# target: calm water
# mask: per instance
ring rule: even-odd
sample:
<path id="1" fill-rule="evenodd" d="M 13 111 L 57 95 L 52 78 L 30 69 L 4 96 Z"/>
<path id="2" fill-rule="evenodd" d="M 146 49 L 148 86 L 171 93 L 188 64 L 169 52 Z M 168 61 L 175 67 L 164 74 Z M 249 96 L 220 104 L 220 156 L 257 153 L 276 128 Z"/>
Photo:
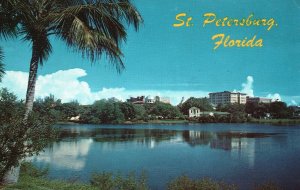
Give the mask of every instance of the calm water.
<path id="1" fill-rule="evenodd" d="M 300 189 L 300 127 L 283 127 L 263 125 L 233 124 L 205 124 L 185 125 L 179 124 L 177 125 L 65 125 L 58 126 L 61 131 L 60 141 L 53 144 L 37 157 L 33 159 L 34 163 L 39 166 L 49 166 L 49 177 L 54 178 L 88 181 L 92 173 L 106 171 L 127 174 L 132 171 L 139 173 L 143 170 L 147 172 L 149 185 L 153 189 L 165 189 L 166 182 L 180 175 L 185 174 L 193 178 L 210 177 L 214 179 L 237 184 L 243 189 L 252 189 L 253 185 L 269 181 L 276 182 L 288 189 Z"/>

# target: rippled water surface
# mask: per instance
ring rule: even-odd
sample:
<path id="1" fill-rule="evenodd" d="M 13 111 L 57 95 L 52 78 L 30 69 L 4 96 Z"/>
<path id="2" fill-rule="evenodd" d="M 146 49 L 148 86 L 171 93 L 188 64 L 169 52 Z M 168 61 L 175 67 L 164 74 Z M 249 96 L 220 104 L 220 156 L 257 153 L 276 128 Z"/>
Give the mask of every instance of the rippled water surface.
<path id="1" fill-rule="evenodd" d="M 194 178 L 210 177 L 214 179 L 237 184 L 243 189 L 251 189 L 253 185 L 269 181 L 275 182 L 289 189 L 300 189 L 300 126 L 280 126 L 240 124 L 203 124 L 185 125 L 179 124 L 177 125 L 62 125 L 58 126 L 61 132 L 59 141 L 52 144 L 42 153 L 37 157 L 33 158 L 34 163 L 39 166 L 49 166 L 49 178 L 55 178 L 88 181 L 92 173 L 104 171 L 127 174 L 132 171 L 139 173 L 143 170 L 147 172 L 150 189 L 165 189 L 167 181 L 184 174 Z"/>

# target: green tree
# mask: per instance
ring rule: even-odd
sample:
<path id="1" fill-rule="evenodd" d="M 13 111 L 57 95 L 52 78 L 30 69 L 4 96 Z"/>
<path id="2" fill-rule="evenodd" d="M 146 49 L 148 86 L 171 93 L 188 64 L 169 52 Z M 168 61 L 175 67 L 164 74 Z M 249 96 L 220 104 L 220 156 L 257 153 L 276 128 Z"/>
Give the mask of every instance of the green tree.
<path id="1" fill-rule="evenodd" d="M 247 114 L 251 114 L 252 117 L 257 118 L 261 118 L 266 116 L 266 113 L 270 113 L 270 104 L 264 103 L 247 102 L 246 105 L 245 110 Z"/>
<path id="2" fill-rule="evenodd" d="M 107 54 L 111 61 L 116 67 L 118 71 L 124 68 L 122 57 L 122 53 L 120 49 L 120 43 L 126 39 L 126 29 L 123 23 L 132 24 L 137 30 L 142 20 L 139 13 L 129 0 L 117 0 L 109 1 L 95 0 L 91 1 L 79 0 L 52 0 L 42 1 L 20 0 L 0 0 L 1 7 L 0 12 L 0 32 L 2 36 L 7 37 L 12 34 L 22 37 L 22 39 L 31 43 L 32 50 L 27 91 L 26 96 L 24 122 L 33 108 L 33 104 L 37 75 L 38 67 L 46 61 L 52 51 L 50 37 L 54 36 L 63 41 L 72 49 L 76 52 L 81 52 L 83 57 L 87 58 L 92 62 L 97 61 L 103 53 Z"/>
<path id="3" fill-rule="evenodd" d="M 287 106 L 285 102 L 277 101 L 276 102 L 272 102 L 270 105 L 270 112 L 272 117 L 275 118 L 288 118 L 292 116 L 292 112 L 291 111 Z"/>
<path id="4" fill-rule="evenodd" d="M 58 121 L 62 120 L 62 112 L 57 108 L 61 107 L 61 100 L 59 99 L 56 100 L 54 96 L 54 95 L 49 94 L 51 95 L 45 97 L 44 99 L 38 98 L 34 103 L 34 108 L 35 114 L 39 114 L 42 117 L 46 117 L 45 119 L 53 122 L 54 123 Z"/>
<path id="5" fill-rule="evenodd" d="M 229 112 L 230 114 L 229 122 L 237 123 L 244 122 L 247 120 L 246 115 L 245 109 L 245 105 L 236 103 L 232 103 L 234 104 L 228 104 L 222 105 L 218 107 L 218 111 Z"/>
<path id="6" fill-rule="evenodd" d="M 147 121 L 148 119 L 148 115 L 144 106 L 142 105 L 134 104 L 133 107 L 134 107 L 135 117 L 136 120 L 142 120 Z"/>
<path id="7" fill-rule="evenodd" d="M 178 107 L 175 107 L 170 104 L 159 102 L 157 102 L 153 104 L 146 104 L 145 107 L 147 111 L 148 115 L 157 116 L 162 116 L 164 118 L 172 119 L 178 117 L 182 117 L 182 115 L 179 110 Z"/>
<path id="8" fill-rule="evenodd" d="M 0 108 L 1 112 L 0 113 L 0 120 L 2 124 L 6 124 L 14 122 L 13 121 L 15 116 L 19 114 L 23 111 L 23 107 L 21 103 L 17 101 L 17 96 L 12 93 L 9 92 L 6 88 L 2 88 L 1 90 L 0 88 Z"/>
<path id="9" fill-rule="evenodd" d="M 104 100 L 101 100 L 95 101 L 91 107 L 91 114 L 89 118 L 89 123 L 99 123 L 103 122 L 101 120 L 102 109 L 103 110 L 105 103 L 106 105 L 106 100 L 102 99 Z"/>
<path id="10" fill-rule="evenodd" d="M 120 108 L 120 103 L 107 100 L 103 99 L 104 100 L 95 101 L 94 103 L 89 110 L 85 111 L 82 115 L 82 121 L 90 123 L 108 123 L 106 124 L 115 123 L 120 123 L 124 122 L 125 118 Z"/>
<path id="11" fill-rule="evenodd" d="M 102 123 L 120 123 L 124 122 L 124 116 L 118 104 L 119 103 L 114 103 L 107 101 L 106 101 L 103 106 L 100 113 L 100 118 Z"/>
<path id="12" fill-rule="evenodd" d="M 93 123 L 95 124 L 100 123 L 100 119 L 96 117 L 95 118 L 95 113 L 93 112 L 92 107 L 91 105 L 84 105 L 86 106 L 81 106 L 82 109 L 80 113 L 80 122 L 87 123 Z"/>
<path id="13" fill-rule="evenodd" d="M 77 102 L 79 101 L 71 101 L 71 102 L 60 104 L 62 105 L 57 108 L 61 111 L 63 120 L 67 120 L 71 118 L 72 117 L 79 116 L 82 111 L 82 109 L 79 103 Z"/>
<path id="14" fill-rule="evenodd" d="M 213 109 L 213 108 L 210 103 L 208 99 L 206 98 L 196 98 L 192 97 L 190 98 L 183 103 L 180 107 L 181 112 L 186 115 L 188 115 L 188 111 L 191 107 L 195 107 L 200 108 L 201 111 L 212 111 Z"/>
<path id="15" fill-rule="evenodd" d="M 131 120 L 135 118 L 136 118 L 136 115 L 135 111 L 134 106 L 132 103 L 127 102 L 123 102 L 119 104 L 119 106 L 122 112 L 123 113 L 126 120 Z"/>

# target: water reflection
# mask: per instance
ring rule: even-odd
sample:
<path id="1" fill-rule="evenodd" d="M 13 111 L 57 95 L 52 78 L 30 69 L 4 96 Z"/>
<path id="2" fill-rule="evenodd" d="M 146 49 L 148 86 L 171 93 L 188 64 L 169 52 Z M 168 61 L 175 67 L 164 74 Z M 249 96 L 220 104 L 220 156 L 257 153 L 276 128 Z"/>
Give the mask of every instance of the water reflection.
<path id="1" fill-rule="evenodd" d="M 205 126 L 201 125 L 194 126 L 176 125 L 169 126 L 165 125 L 159 126 L 140 125 L 136 126 L 107 126 L 80 125 L 76 126 L 65 126 L 60 127 L 61 132 L 58 141 L 53 143 L 38 156 L 34 158 L 36 164 L 40 165 L 49 164 L 50 168 L 50 177 L 67 179 L 76 175 L 82 180 L 89 181 L 91 173 L 104 171 L 115 172 L 120 171 L 126 173 L 133 170 L 138 171 L 145 169 L 149 174 L 150 186 L 154 184 L 153 189 L 164 189 L 165 182 L 184 173 L 195 178 L 209 176 L 227 180 L 242 179 L 236 182 L 244 185 L 251 181 L 266 180 L 270 175 L 275 180 L 290 176 L 298 179 L 300 168 L 299 160 L 300 156 L 299 152 L 300 148 L 300 130 L 292 128 L 274 128 L 262 126 L 257 127 L 225 125 L 224 126 L 214 125 Z M 289 179 L 283 179 L 292 183 Z M 295 170 L 295 174 L 290 172 Z"/>
<path id="2" fill-rule="evenodd" d="M 59 139 L 72 139 L 73 141 L 77 141 L 84 138 L 91 138 L 95 143 L 98 142 L 100 143 L 103 142 L 114 144 L 122 142 L 126 143 L 127 142 L 134 142 L 146 145 L 148 147 L 152 148 L 160 142 L 165 141 L 171 141 L 175 139 L 179 135 L 177 131 L 170 130 L 150 129 L 129 129 L 123 128 L 119 129 L 111 128 L 103 128 L 89 129 L 74 128 L 62 130 L 60 134 Z"/>
<path id="3" fill-rule="evenodd" d="M 107 143 L 114 144 L 119 143 L 134 142 L 138 144 L 142 144 L 148 147 L 153 148 L 161 142 L 185 142 L 192 147 L 204 145 L 209 145 L 213 149 L 221 149 L 229 151 L 229 150 L 246 148 L 249 143 L 254 143 L 255 139 L 273 137 L 277 136 L 281 138 L 274 138 L 280 143 L 285 140 L 281 133 L 261 133 L 245 132 L 223 131 L 219 132 L 215 131 L 182 130 L 151 129 L 138 129 L 116 128 L 94 128 L 90 129 L 86 128 L 70 128 L 68 129 L 63 129 L 60 134 L 59 139 L 63 141 L 67 139 L 73 142 L 82 141 L 82 139 L 89 139 L 89 143 Z M 65 145 L 68 146 L 74 146 L 72 145 Z"/>
<path id="4" fill-rule="evenodd" d="M 193 147 L 199 145 L 210 145 L 211 148 L 216 149 L 230 150 L 233 149 L 240 149 L 244 147 L 249 141 L 249 139 L 263 138 L 270 137 L 278 135 L 281 135 L 281 133 L 260 133 L 238 132 L 220 132 L 198 131 L 190 131 L 187 130 L 182 132 L 182 136 L 185 142 L 186 142 L 191 146 Z"/>
<path id="5" fill-rule="evenodd" d="M 77 141 L 62 141 L 55 143 L 54 143 L 37 157 L 34 158 L 35 161 L 46 163 L 50 163 L 56 166 L 56 167 L 69 169 L 76 170 L 80 170 L 84 168 L 85 166 L 86 160 L 86 156 L 88 155 L 90 147 L 94 141 L 90 138 L 87 139 L 81 139 Z"/>
<path id="6" fill-rule="evenodd" d="M 182 135 L 184 140 L 191 146 L 194 147 L 200 145 L 208 145 L 212 149 L 221 149 L 226 151 L 230 151 L 232 158 L 240 160 L 245 160 L 250 168 L 253 168 L 255 161 L 255 151 L 257 139 L 263 138 L 276 137 L 271 139 L 277 139 L 278 143 L 283 144 L 281 140 L 285 141 L 286 137 L 281 133 L 262 133 L 240 132 L 233 132 L 229 131 L 223 132 L 196 131 L 195 131 L 184 131 Z"/>
<path id="7" fill-rule="evenodd" d="M 231 155 L 239 158 L 246 157 L 248 160 L 251 167 L 254 165 L 255 153 L 256 139 L 272 137 L 281 134 L 275 133 L 255 133 L 223 131 L 223 132 L 202 131 L 192 130 L 177 130 L 155 129 L 138 129 L 116 128 L 78 128 L 65 128 L 61 130 L 58 142 L 54 143 L 39 156 L 35 158 L 35 161 L 54 164 L 58 167 L 76 170 L 80 170 L 84 168 L 86 164 L 86 159 L 92 145 L 98 146 L 102 150 L 115 150 L 117 146 L 128 143 L 132 146 L 141 146 L 153 149 L 161 143 L 164 142 L 169 144 L 176 143 L 187 144 L 191 147 L 206 146 L 212 149 L 219 149 L 227 151 L 231 151 Z"/>
<path id="8" fill-rule="evenodd" d="M 88 181 L 92 173 L 106 171 L 127 173 L 131 171 L 140 171 L 144 169 L 148 172 L 150 185 L 154 189 L 165 189 L 166 182 L 184 173 L 194 178 L 199 178 L 207 176 L 225 180 L 245 186 L 249 189 L 251 184 L 258 183 L 270 180 L 281 182 L 298 188 L 300 184 L 294 179 L 299 179 L 300 163 L 300 132 L 299 128 L 283 128 L 267 126 L 229 125 L 169 125 L 155 125 L 113 126 L 75 125 L 73 126 L 60 126 L 61 133 L 59 140 L 51 145 L 40 155 L 34 158 L 36 164 L 40 166 L 49 164 L 49 174 L 50 178 L 67 179 L 76 176 L 79 180 Z"/>

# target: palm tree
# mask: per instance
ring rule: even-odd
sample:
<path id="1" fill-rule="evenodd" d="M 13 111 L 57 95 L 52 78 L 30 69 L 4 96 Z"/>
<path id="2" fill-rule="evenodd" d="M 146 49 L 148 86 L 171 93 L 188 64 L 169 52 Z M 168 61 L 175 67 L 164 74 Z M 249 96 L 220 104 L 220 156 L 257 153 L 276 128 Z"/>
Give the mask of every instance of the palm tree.
<path id="1" fill-rule="evenodd" d="M 106 54 L 111 62 L 116 67 L 117 71 L 121 71 L 124 67 L 122 59 L 122 52 L 120 49 L 120 43 L 126 40 L 126 29 L 124 25 L 133 25 L 136 30 L 138 29 L 142 19 L 139 13 L 129 0 L 0 0 L 0 16 L 1 22 L 0 27 L 5 26 L 0 31 L 2 36 L 7 37 L 11 33 L 21 36 L 23 40 L 31 42 L 32 47 L 32 51 L 25 105 L 26 109 L 24 119 L 25 122 L 32 109 L 36 83 L 38 67 L 46 61 L 52 51 L 50 36 L 55 36 L 66 43 L 68 47 L 77 52 L 80 52 L 84 58 L 88 58 L 92 62 L 99 60 L 102 54 Z"/>
<path id="2" fill-rule="evenodd" d="M 4 69 L 4 65 L 2 61 L 3 61 L 3 53 L 1 47 L 0 48 L 0 83 L 1 81 L 1 80 L 4 74 L 5 74 Z"/>

